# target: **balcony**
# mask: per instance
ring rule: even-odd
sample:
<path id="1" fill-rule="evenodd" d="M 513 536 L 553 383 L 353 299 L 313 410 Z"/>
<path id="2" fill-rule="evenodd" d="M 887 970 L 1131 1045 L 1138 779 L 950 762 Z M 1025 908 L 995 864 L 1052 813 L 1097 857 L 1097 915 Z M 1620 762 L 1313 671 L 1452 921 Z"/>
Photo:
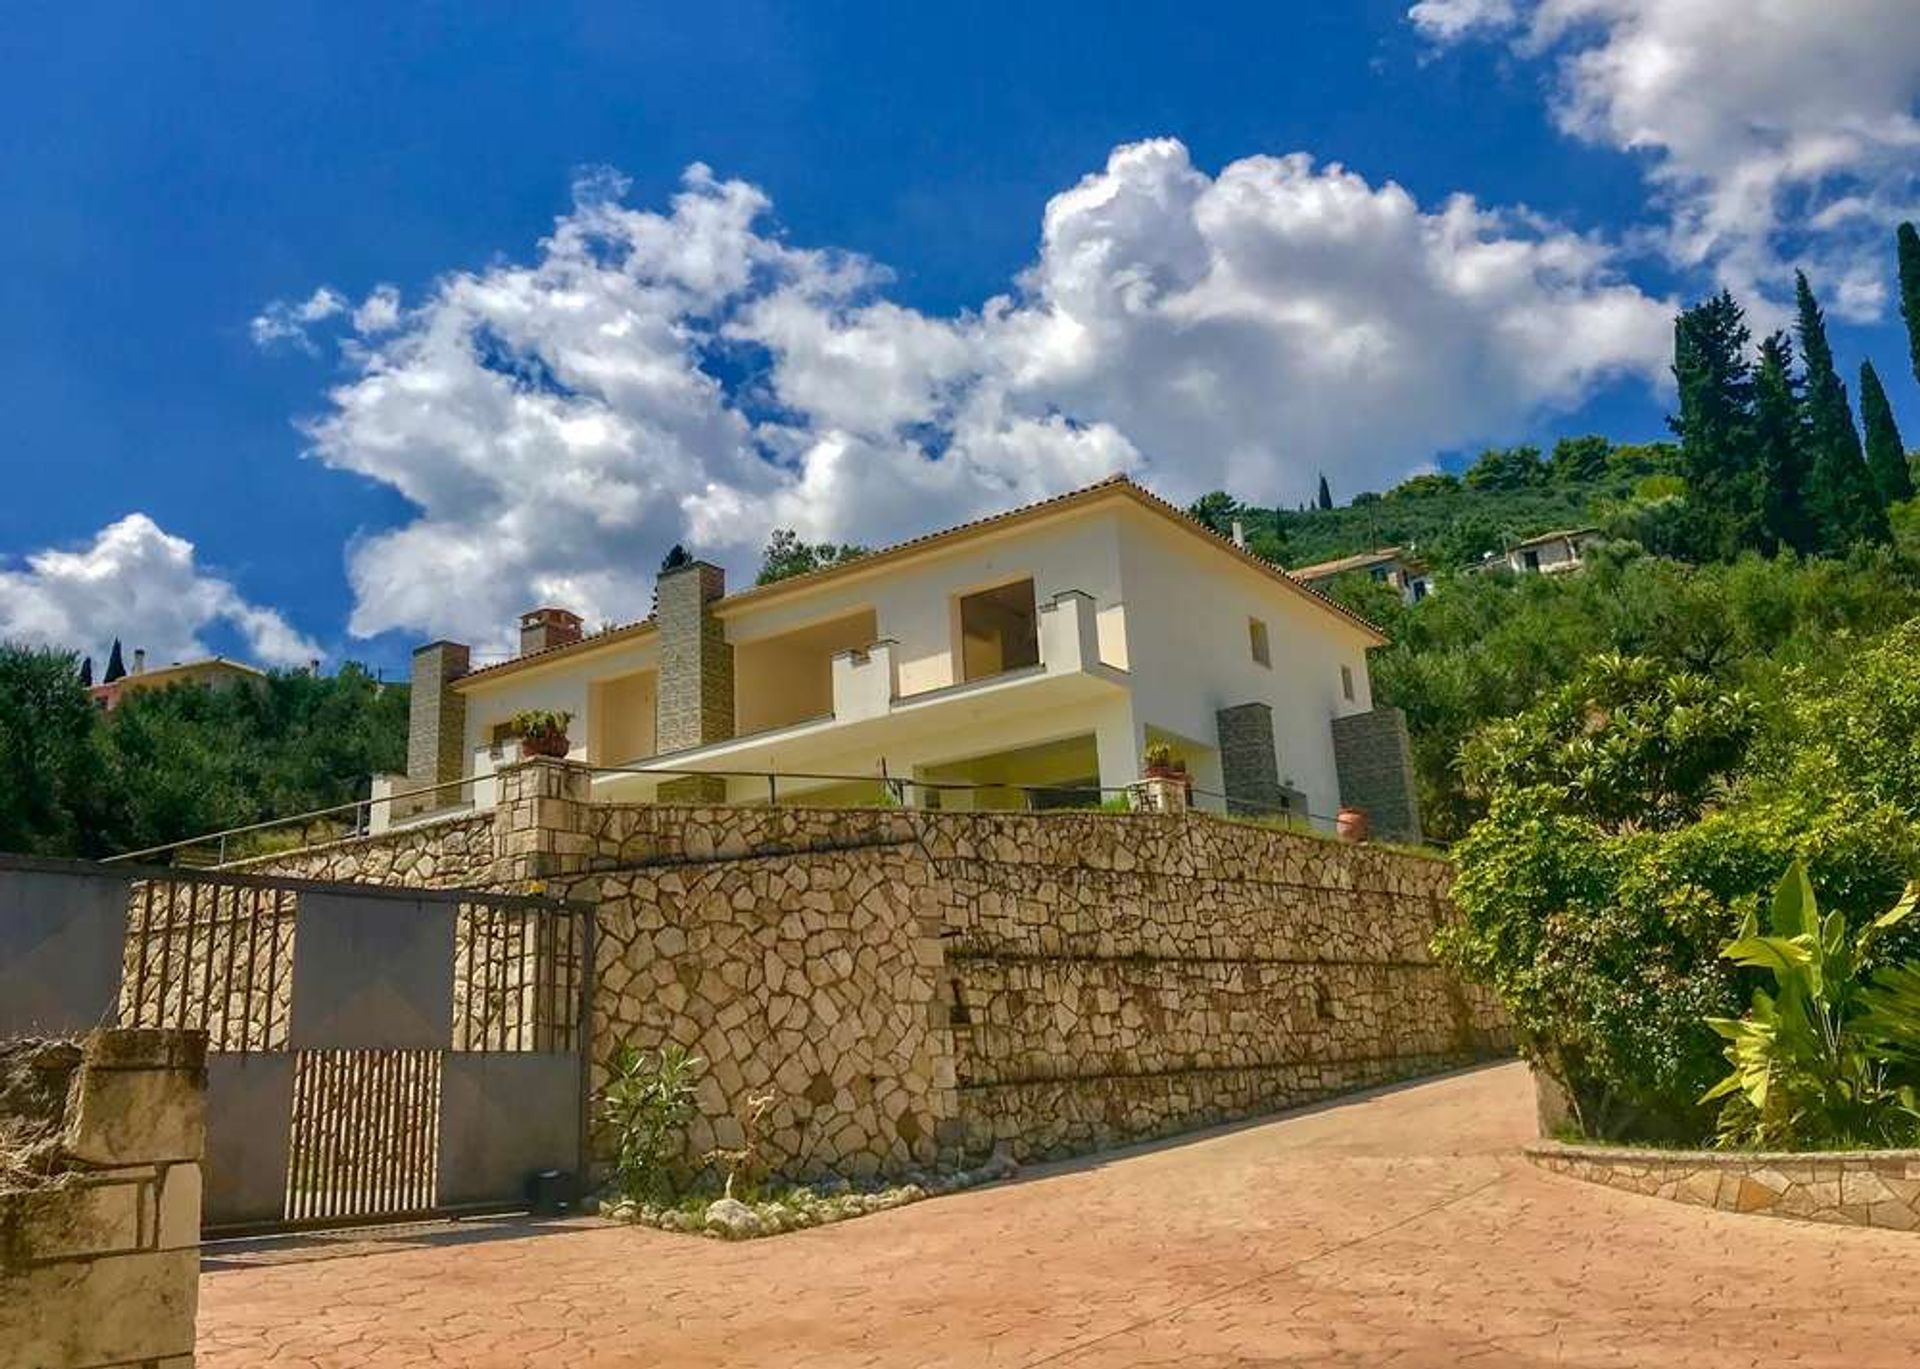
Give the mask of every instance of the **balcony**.
<path id="1" fill-rule="evenodd" d="M 910 694 L 899 693 L 898 643 L 884 638 L 861 648 L 844 648 L 831 655 L 829 714 L 638 762 L 640 768 L 657 767 L 667 771 L 731 771 L 839 774 L 874 774 L 883 759 L 899 775 L 962 744 L 977 750 L 980 738 L 1017 727 L 1021 718 L 1092 704 L 1127 688 L 1127 673 L 1100 660 L 1097 608 L 1090 595 L 1070 590 L 1055 596 L 1036 611 L 1037 662 Z M 644 774 L 595 777 L 595 795 L 610 801 L 649 799 L 657 783 Z M 742 798 L 765 798 L 765 787 L 743 781 Z"/>

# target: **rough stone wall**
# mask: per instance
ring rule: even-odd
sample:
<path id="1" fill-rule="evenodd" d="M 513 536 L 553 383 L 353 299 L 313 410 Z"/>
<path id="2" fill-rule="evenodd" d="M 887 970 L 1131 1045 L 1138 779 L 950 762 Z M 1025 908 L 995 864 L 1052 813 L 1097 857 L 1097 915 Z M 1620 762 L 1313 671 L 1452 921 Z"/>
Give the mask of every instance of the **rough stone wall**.
<path id="1" fill-rule="evenodd" d="M 1217 710 L 1216 723 L 1223 780 L 1229 812 L 1274 815 L 1284 806 L 1286 792 L 1281 782 L 1270 705 L 1255 701 Z"/>
<path id="2" fill-rule="evenodd" d="M 1821 1153 L 1717 1152 L 1645 1150 L 1542 1142 L 1526 1149 L 1531 1161 L 1557 1174 L 1649 1196 L 1731 1212 L 1906 1231 L 1920 1230 L 1920 1150 Z"/>
<path id="3" fill-rule="evenodd" d="M 204 1040 L 196 1033 L 108 1029 L 89 1035 L 81 1049 L 41 1043 L 0 1051 L 0 1069 L 71 1070 L 60 1134 L 41 1182 L 0 1189 L 0 1365 L 93 1369 L 96 1365 L 188 1369 L 193 1362 L 199 1257 L 202 1155 L 204 1148 Z M 5 1098 L 17 1107 L 17 1091 L 6 1089 Z"/>
<path id="4" fill-rule="evenodd" d="M 785 1172 L 889 1170 L 1007 1145 L 1023 1156 L 1062 1154 L 1240 1117 L 1484 1057 L 1508 1045 L 1497 1009 L 1432 962 L 1427 943 L 1450 909 L 1446 863 L 1201 815 L 988 814 L 591 804 L 581 767 L 541 760 L 505 771 L 495 814 L 302 853 L 291 872 L 331 879 L 545 890 L 599 907 L 593 1058 L 601 1063 L 622 1042 L 649 1048 L 678 1041 L 711 1062 L 689 1148 L 735 1145 L 746 1096 L 770 1087 L 780 1095 L 768 1127 L 767 1156 Z"/>

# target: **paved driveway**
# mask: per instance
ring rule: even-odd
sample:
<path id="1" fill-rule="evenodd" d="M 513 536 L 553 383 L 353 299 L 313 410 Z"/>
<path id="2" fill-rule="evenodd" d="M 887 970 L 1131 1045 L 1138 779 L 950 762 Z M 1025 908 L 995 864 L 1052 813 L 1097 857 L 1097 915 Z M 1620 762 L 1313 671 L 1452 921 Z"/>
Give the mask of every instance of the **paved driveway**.
<path id="1" fill-rule="evenodd" d="M 1176 1144 L 1031 1172 L 1019 1182 L 742 1246 L 628 1228 L 578 1227 L 515 1238 L 209 1273 L 202 1281 L 201 1369 L 270 1365 L 678 1366 L 947 1365 L 955 1366 L 1496 1365 L 1908 1366 L 1920 1362 L 1920 1235 L 1824 1228 L 1685 1208 L 1535 1172 L 1514 1151 L 1529 1132 L 1531 1096 L 1523 1068 L 1507 1065 L 1435 1080 Z"/>

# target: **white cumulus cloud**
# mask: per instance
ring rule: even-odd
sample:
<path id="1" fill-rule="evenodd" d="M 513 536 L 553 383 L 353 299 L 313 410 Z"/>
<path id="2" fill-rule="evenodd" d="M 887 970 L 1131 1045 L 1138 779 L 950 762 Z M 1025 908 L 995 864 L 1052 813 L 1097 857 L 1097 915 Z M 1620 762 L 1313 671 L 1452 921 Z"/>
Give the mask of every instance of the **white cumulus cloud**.
<path id="1" fill-rule="evenodd" d="M 46 549 L 26 557 L 23 569 L 0 568 L 0 639 L 65 648 L 95 655 L 97 667 L 104 667 L 106 647 L 116 638 L 122 640 L 129 664 L 134 648 L 144 648 L 152 665 L 209 654 L 200 634 L 216 623 L 225 623 L 240 633 L 254 662 L 291 667 L 322 656 L 321 650 L 275 611 L 246 600 L 231 582 L 199 567 L 193 543 L 165 532 L 148 516 L 135 512 L 102 529 L 88 545 L 75 550 Z"/>
<path id="2" fill-rule="evenodd" d="M 1378 486 L 1421 466 L 1438 450 L 1506 436 L 1622 375 L 1658 382 L 1668 349 L 1671 306 L 1624 281 L 1609 245 L 1526 213 L 1486 207 L 1465 196 L 1423 206 L 1403 189 L 1303 155 L 1246 158 L 1209 175 L 1173 140 L 1131 143 L 1044 208 L 1037 257 L 1004 293 L 954 315 L 930 315 L 889 298 L 885 267 L 857 256 L 790 244 L 760 189 L 693 166 L 668 207 L 632 208 L 617 176 L 587 176 L 551 234 L 523 258 L 447 275 L 407 308 L 394 293 L 338 314 L 348 374 L 306 426 L 317 459 L 395 487 L 418 508 L 412 522 L 363 537 L 349 551 L 355 635 L 398 629 L 499 644 L 517 611 L 549 599 L 612 621 L 643 614 L 661 550 L 678 539 L 746 570 L 772 525 L 793 525 L 809 536 L 875 544 L 1128 470 L 1178 501 L 1221 486 L 1266 502 L 1305 499 L 1322 469 L 1342 492 Z"/>
<path id="3" fill-rule="evenodd" d="M 1562 129 L 1580 138 L 1648 158 L 1648 175 L 1665 209 L 1664 246 L 1676 264 L 1707 268 L 1743 297 L 1780 296 L 1790 289 L 1790 263 L 1804 263 L 1839 313 L 1857 319 L 1875 318 L 1885 305 L 1892 224 L 1920 207 L 1920 4 L 1913 0 L 1456 0 L 1423 0 L 1408 11 L 1415 24 L 1442 45 L 1480 36 L 1504 43 L 1521 56 L 1547 58 L 1555 71 L 1554 112 Z"/>

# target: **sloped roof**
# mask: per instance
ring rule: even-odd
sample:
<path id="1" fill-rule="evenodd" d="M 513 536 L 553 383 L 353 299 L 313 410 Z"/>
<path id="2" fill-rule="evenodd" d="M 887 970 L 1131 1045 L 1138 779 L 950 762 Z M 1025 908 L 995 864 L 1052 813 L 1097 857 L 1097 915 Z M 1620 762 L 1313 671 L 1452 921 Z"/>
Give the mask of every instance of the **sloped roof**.
<path id="1" fill-rule="evenodd" d="M 1318 593 L 1293 575 L 1222 536 L 1125 475 L 1116 474 L 1091 485 L 904 540 L 848 561 L 726 595 L 714 605 L 721 617 L 761 604 L 796 597 L 965 540 L 1115 497 L 1124 498 L 1223 551 L 1383 643 L 1388 639 L 1375 624 Z M 456 683 L 496 677 L 534 663 L 639 638 L 655 628 L 652 617 L 470 672 Z"/>
<path id="2" fill-rule="evenodd" d="M 1348 572 L 1392 561 L 1404 561 L 1410 565 L 1415 564 L 1396 547 L 1388 547 L 1291 569 L 1289 573 L 1296 579 L 1308 581 L 1326 579 Z"/>

